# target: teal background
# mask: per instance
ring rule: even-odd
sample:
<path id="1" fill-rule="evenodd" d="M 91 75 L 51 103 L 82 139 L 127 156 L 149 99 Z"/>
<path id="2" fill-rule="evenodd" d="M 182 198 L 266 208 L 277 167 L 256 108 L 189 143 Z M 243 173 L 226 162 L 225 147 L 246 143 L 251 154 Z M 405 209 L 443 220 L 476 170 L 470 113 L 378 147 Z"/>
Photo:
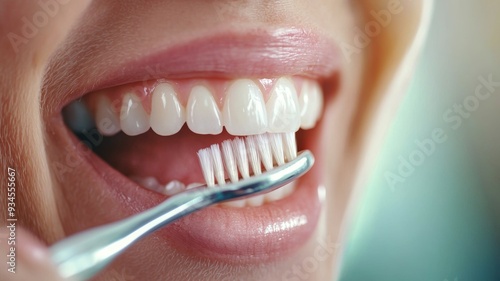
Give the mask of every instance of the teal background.
<path id="1" fill-rule="evenodd" d="M 396 281 L 479 281 L 500 280 L 500 85 L 487 100 L 480 101 L 478 109 L 470 112 L 470 116 L 456 129 L 442 115 L 456 104 L 461 104 L 465 98 L 472 95 L 479 84 L 478 77 L 492 75 L 494 82 L 500 80 L 500 1 L 435 1 L 431 25 L 426 43 L 408 92 L 392 125 L 372 175 L 367 185 L 345 249 L 341 281 L 368 281 L 373 280 Z M 434 151 L 402 182 L 391 188 L 385 177 L 387 172 L 397 173 L 400 157 L 407 158 L 419 148 L 415 143 L 431 137 L 434 129 L 442 129 L 447 137 L 446 141 L 437 145 Z"/>

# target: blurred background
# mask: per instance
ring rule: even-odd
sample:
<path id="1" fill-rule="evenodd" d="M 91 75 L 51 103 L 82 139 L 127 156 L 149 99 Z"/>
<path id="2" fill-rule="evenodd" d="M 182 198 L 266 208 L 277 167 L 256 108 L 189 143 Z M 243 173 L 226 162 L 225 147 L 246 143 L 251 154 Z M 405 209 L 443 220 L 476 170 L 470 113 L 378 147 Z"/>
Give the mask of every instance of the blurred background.
<path id="1" fill-rule="evenodd" d="M 434 1 L 434 9 L 427 41 L 408 92 L 387 137 L 373 173 L 368 183 L 345 250 L 341 281 L 368 281 L 373 280 L 396 281 L 500 281 L 500 1 Z M 440 144 L 433 140 L 434 149 L 430 142 L 436 129 L 442 133 Z M 481 100 L 476 93 L 478 87 Z"/>

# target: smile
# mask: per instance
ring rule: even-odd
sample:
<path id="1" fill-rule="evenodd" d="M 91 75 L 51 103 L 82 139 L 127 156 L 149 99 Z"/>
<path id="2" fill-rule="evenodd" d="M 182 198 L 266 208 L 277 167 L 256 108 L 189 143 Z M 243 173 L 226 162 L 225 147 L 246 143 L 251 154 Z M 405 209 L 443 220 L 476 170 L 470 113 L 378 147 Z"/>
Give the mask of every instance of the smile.
<path id="1" fill-rule="evenodd" d="M 266 134 L 297 139 L 297 150 L 310 149 L 317 158 L 317 163 L 313 170 L 300 179 L 270 193 L 221 204 L 188 216 L 158 232 L 180 251 L 198 256 L 234 262 L 257 262 L 263 259 L 273 259 L 303 246 L 314 231 L 321 208 L 320 189 L 323 169 L 320 145 L 322 134 L 321 118 L 325 106 L 334 96 L 334 86 L 326 83 L 339 72 L 333 44 L 315 34 L 298 29 L 279 29 L 263 32 L 249 32 L 238 34 L 219 34 L 191 41 L 110 67 L 97 83 L 82 83 L 68 94 L 61 106 L 64 118 L 55 118 L 55 122 L 63 122 L 67 125 L 53 130 L 65 141 L 75 146 L 91 132 L 99 141 L 97 145 L 92 145 L 93 153 L 72 152 L 85 159 L 82 166 L 96 182 L 96 188 L 103 188 L 119 202 L 126 201 L 123 205 L 115 207 L 125 214 L 135 213 L 150 207 L 183 190 L 206 183 L 196 154 L 199 149 L 237 137 Z M 80 118 L 77 112 L 85 112 L 85 118 Z"/>

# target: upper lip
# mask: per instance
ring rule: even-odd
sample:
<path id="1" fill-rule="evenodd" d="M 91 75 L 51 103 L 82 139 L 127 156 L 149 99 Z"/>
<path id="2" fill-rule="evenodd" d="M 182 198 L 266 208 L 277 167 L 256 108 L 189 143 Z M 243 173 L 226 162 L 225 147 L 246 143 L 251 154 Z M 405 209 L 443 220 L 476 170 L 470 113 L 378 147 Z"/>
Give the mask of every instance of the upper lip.
<path id="1" fill-rule="evenodd" d="M 337 60 L 333 59 L 335 54 L 333 44 L 327 40 L 314 33 L 301 29 L 287 29 L 283 28 L 269 31 L 255 30 L 242 33 L 231 33 L 217 34 L 174 46 L 160 51 L 134 61 L 124 63 L 119 69 L 110 75 L 108 82 L 121 83 L 129 81 L 171 77 L 173 78 L 190 76 L 257 77 L 264 78 L 278 76 L 299 74 L 305 76 L 316 77 L 326 75 L 335 69 Z"/>
<path id="2" fill-rule="evenodd" d="M 331 40 L 311 31 L 297 28 L 277 28 L 270 30 L 254 30 L 239 32 L 216 33 L 158 50 L 153 50 L 146 54 L 139 52 L 130 54 L 129 59 L 120 63 L 104 65 L 106 69 L 94 68 L 91 73 L 80 73 L 83 64 L 87 63 L 88 59 L 79 56 L 81 52 L 75 55 L 73 63 L 67 65 L 55 58 L 53 71 L 61 81 L 49 76 L 45 84 L 50 85 L 65 84 L 63 79 L 67 73 L 78 74 L 74 76 L 87 76 L 84 83 L 74 82 L 78 85 L 72 85 L 69 92 L 64 93 L 58 110 L 73 100 L 78 98 L 89 92 L 129 83 L 158 79 L 195 78 L 215 78 L 219 77 L 232 78 L 244 77 L 267 78 L 289 75 L 298 75 L 316 79 L 327 77 L 337 69 L 339 60 L 336 46 Z"/>

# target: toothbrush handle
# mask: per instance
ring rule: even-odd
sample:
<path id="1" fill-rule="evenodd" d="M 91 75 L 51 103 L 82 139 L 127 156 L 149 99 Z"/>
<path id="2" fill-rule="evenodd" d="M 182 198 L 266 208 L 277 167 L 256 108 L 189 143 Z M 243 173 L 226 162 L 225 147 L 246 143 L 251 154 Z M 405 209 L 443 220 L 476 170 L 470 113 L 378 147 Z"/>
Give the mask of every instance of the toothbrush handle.
<path id="1" fill-rule="evenodd" d="M 193 190 L 168 199 L 159 205 L 145 212 L 140 213 L 126 219 L 113 223 L 91 229 L 77 234 L 61 241 L 53 245 L 50 249 L 52 260 L 58 268 L 60 275 L 65 278 L 71 278 L 76 281 L 89 279 L 99 272 L 117 256 L 137 240 L 159 228 L 188 214 L 211 204 L 210 196 L 199 196 L 205 191 L 199 190 Z"/>
<path id="2" fill-rule="evenodd" d="M 240 181 L 213 188 L 200 187 L 191 189 L 172 197 L 155 207 L 126 219 L 82 232 L 61 241 L 51 247 L 52 260 L 59 270 L 60 275 L 65 278 L 72 278 L 76 281 L 88 280 L 101 270 L 128 247 L 141 238 L 161 227 L 195 211 L 216 203 L 232 199 L 241 198 L 277 188 L 301 176 L 311 168 L 314 162 L 314 158 L 310 151 L 301 151 L 294 160 L 275 168 L 269 172 Z"/>

